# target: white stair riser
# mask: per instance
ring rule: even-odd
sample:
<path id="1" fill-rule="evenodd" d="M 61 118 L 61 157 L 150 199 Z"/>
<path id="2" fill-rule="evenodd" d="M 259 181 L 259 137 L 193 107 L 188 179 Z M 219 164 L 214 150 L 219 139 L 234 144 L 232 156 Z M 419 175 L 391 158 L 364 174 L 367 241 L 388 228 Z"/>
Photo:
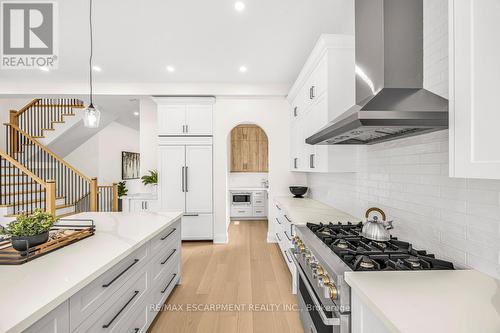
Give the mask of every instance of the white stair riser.
<path id="1" fill-rule="evenodd" d="M 20 208 L 24 209 L 22 210 L 32 211 L 40 206 L 40 203 L 30 203 L 32 204 L 23 205 Z M 9 206 L 7 210 L 7 214 L 14 214 L 14 207 L 10 206 Z M 57 199 L 56 202 L 56 206 L 59 205 L 63 205 L 64 203 L 64 199 Z"/>

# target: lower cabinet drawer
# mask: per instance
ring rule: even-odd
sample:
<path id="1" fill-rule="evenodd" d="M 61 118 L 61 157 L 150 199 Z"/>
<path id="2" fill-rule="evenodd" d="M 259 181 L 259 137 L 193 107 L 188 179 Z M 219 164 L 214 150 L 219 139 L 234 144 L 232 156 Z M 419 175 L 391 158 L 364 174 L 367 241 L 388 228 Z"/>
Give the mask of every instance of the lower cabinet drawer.
<path id="1" fill-rule="evenodd" d="M 172 265 L 169 270 L 166 274 L 162 274 L 160 278 L 156 282 L 155 287 L 152 289 L 150 299 L 151 300 L 150 315 L 151 320 L 156 316 L 157 312 L 163 304 L 179 281 L 179 271 L 177 265 Z"/>
<path id="2" fill-rule="evenodd" d="M 263 207 L 265 206 L 265 200 L 262 196 L 262 198 L 254 198 L 253 204 L 254 206 Z"/>
<path id="3" fill-rule="evenodd" d="M 151 262 L 149 267 L 151 279 L 151 285 L 155 287 L 160 278 L 168 272 L 172 270 L 172 266 L 176 266 L 179 265 L 180 258 L 178 244 L 177 240 L 175 240 L 166 245 L 162 252 L 155 256 Z"/>
<path id="4" fill-rule="evenodd" d="M 89 332 L 122 332 L 121 327 L 132 314 L 136 313 L 137 304 L 141 304 L 149 293 L 149 275 L 147 271 L 137 273 L 137 275 L 110 297 L 107 300 L 96 312 L 91 318 L 91 320 L 86 320 L 74 331 L 78 333 Z"/>
<path id="5" fill-rule="evenodd" d="M 122 324 L 117 332 L 124 333 L 146 333 L 148 329 L 150 321 L 150 306 L 149 295 L 148 298 L 134 309 L 134 313 L 131 313 L 131 318 Z"/>
<path id="6" fill-rule="evenodd" d="M 136 273 L 144 267 L 148 260 L 149 250 L 147 245 L 140 248 L 92 282 L 70 298 L 70 318 L 71 330 L 75 329 L 88 317 L 92 314 Z"/>
<path id="7" fill-rule="evenodd" d="M 231 207 L 231 217 L 251 217 L 253 213 L 253 210 L 251 206 L 237 206 L 235 207 Z"/>
<path id="8" fill-rule="evenodd" d="M 256 217 L 265 217 L 266 215 L 266 211 L 265 207 L 254 207 L 253 210 L 253 216 Z"/>
<path id="9" fill-rule="evenodd" d="M 66 301 L 50 312 L 41 319 L 27 329 L 22 332 L 24 333 L 54 333 L 69 332 L 70 328 L 69 319 L 69 303 L 70 302 Z"/>
<path id="10" fill-rule="evenodd" d="M 164 248 L 165 245 L 174 239 L 179 239 L 180 229 L 180 220 L 177 221 L 170 226 L 164 230 L 160 232 L 157 236 L 150 241 L 150 249 L 153 256 Z"/>

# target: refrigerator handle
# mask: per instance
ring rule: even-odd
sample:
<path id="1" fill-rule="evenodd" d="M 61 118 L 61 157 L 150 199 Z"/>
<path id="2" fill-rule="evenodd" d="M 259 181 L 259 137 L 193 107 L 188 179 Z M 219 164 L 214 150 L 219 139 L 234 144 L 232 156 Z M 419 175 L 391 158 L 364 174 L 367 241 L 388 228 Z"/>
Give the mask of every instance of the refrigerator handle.
<path id="1" fill-rule="evenodd" d="M 181 171 L 181 175 L 182 179 L 181 184 L 181 188 L 182 192 L 185 192 L 185 175 L 184 171 L 185 167 L 183 166 L 182 165 Z"/>
<path id="2" fill-rule="evenodd" d="M 185 182 L 185 192 L 188 192 L 189 191 L 188 186 L 188 166 L 185 166 L 185 178 L 184 176 Z"/>

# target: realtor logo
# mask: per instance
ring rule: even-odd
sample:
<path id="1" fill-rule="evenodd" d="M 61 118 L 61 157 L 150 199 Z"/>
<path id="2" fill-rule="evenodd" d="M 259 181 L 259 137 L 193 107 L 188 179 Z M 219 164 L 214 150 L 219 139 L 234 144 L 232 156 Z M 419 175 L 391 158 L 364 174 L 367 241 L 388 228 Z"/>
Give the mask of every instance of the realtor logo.
<path id="1" fill-rule="evenodd" d="M 1 69 L 30 69 L 45 68 L 52 69 L 57 68 L 57 4 L 52 2 L 33 2 L 3 1 L 1 4 L 1 25 L 2 31 L 1 35 L 2 39 L 1 64 Z"/>

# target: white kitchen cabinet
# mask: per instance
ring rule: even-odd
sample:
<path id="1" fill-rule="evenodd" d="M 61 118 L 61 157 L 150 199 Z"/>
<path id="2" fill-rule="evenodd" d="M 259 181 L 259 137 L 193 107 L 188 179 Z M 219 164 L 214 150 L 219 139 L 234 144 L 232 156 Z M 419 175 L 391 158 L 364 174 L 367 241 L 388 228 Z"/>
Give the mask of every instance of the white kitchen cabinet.
<path id="1" fill-rule="evenodd" d="M 465 0 L 449 0 L 450 33 L 450 132 L 450 177 L 500 179 L 500 148 L 494 143 L 498 142 L 498 129 L 497 125 L 500 121 L 500 113 L 496 107 L 495 98 L 500 88 L 500 45 L 497 41 L 500 28 L 500 21 L 497 16 L 500 11 L 500 3 L 496 0 L 483 0 L 479 1 Z"/>
<path id="2" fill-rule="evenodd" d="M 180 210 L 185 213 L 182 222 L 182 240 L 213 239 L 213 196 L 212 147 L 212 138 L 202 138 L 173 139 L 165 138 L 160 142 L 159 151 L 159 198 L 161 210 Z"/>
<path id="3" fill-rule="evenodd" d="M 291 104 L 291 128 L 290 165 L 292 171 L 313 172 L 357 172 L 357 146 L 344 146 L 338 145 L 330 146 L 306 144 L 305 140 L 355 104 L 355 64 L 354 37 L 345 35 L 322 35 L 316 45 L 288 95 L 288 99 Z"/>
<path id="4" fill-rule="evenodd" d="M 69 301 L 65 301 L 60 305 L 34 324 L 24 331 L 24 333 L 53 333 L 70 332 L 69 311 Z"/>
<path id="5" fill-rule="evenodd" d="M 131 196 L 122 198 L 122 212 L 157 212 L 159 208 L 158 205 L 158 201 L 155 199 L 143 198 L 139 196 L 135 197 Z"/>
<path id="6" fill-rule="evenodd" d="M 378 316 L 368 305 L 364 303 L 361 297 L 351 287 L 351 329 L 352 333 L 386 333 L 391 332 L 383 322 Z"/>
<path id="7" fill-rule="evenodd" d="M 206 97 L 181 98 L 179 97 L 156 97 L 154 99 L 158 106 L 158 135 L 163 136 L 211 136 L 213 132 L 213 110 L 214 98 Z"/>

